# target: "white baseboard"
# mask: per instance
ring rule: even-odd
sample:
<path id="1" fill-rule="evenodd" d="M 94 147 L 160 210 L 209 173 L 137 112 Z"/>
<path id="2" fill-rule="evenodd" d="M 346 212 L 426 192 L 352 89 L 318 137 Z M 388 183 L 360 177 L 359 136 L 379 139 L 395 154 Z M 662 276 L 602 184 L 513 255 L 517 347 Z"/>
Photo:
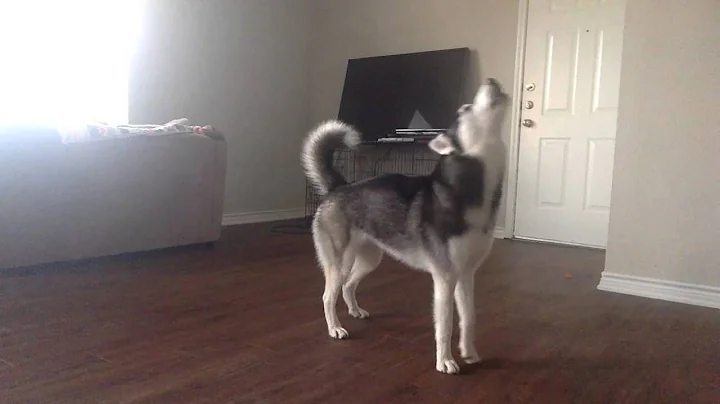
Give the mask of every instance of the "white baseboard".
<path id="1" fill-rule="evenodd" d="M 494 231 L 494 237 L 500 239 L 510 238 L 507 234 L 505 228 L 501 227 L 496 227 Z"/>
<path id="2" fill-rule="evenodd" d="M 597 288 L 600 290 L 644 297 L 694 305 L 720 309 L 720 287 L 715 287 L 650 278 L 625 275 L 604 271 L 600 282 Z"/>
<path id="3" fill-rule="evenodd" d="M 262 211 L 239 213 L 232 213 L 224 214 L 222 220 L 222 226 L 228 226 L 253 223 L 276 221 L 301 218 L 305 216 L 305 208 L 296 208 L 294 209 L 287 209 Z"/>

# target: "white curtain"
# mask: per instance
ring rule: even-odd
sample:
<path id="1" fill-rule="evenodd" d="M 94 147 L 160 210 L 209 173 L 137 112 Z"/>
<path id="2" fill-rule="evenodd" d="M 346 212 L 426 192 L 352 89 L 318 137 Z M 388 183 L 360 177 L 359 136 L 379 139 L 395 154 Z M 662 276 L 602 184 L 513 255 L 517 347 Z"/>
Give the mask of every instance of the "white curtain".
<path id="1" fill-rule="evenodd" d="M 104 121 L 112 124 L 128 122 L 128 94 L 129 66 L 134 49 L 139 39 L 143 0 L 0 0 L 0 125 L 29 123 L 34 124 L 68 125 L 90 121 Z"/>

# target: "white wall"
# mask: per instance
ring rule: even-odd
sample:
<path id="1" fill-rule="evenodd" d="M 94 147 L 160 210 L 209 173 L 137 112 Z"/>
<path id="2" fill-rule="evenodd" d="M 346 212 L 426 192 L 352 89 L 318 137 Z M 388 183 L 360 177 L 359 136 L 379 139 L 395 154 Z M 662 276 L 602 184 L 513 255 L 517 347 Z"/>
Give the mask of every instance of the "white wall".
<path id="1" fill-rule="evenodd" d="M 310 74 L 310 116 L 312 125 L 324 119 L 337 117 L 347 61 L 352 58 L 460 47 L 468 47 L 473 51 L 470 82 L 473 88 L 482 78 L 495 77 L 503 84 L 508 92 L 512 91 L 514 70 L 517 23 L 518 1 L 508 0 L 316 0 L 312 34 L 312 60 Z M 503 227 L 504 215 L 504 202 L 499 225 Z"/>
<path id="2" fill-rule="evenodd" d="M 130 114 L 132 123 L 163 123 L 175 118 L 187 117 L 195 124 L 215 126 L 226 135 L 228 143 L 228 167 L 225 213 L 240 213 L 304 207 L 304 178 L 299 167 L 299 147 L 308 125 L 307 91 L 311 0 L 149 0 L 141 47 L 132 77 L 130 101 Z"/>
<path id="3" fill-rule="evenodd" d="M 720 29 L 720 2 L 713 0 L 677 1 L 633 0 L 628 2 L 625 34 L 611 219 L 605 271 L 617 273 L 720 287 Z"/>
<path id="4" fill-rule="evenodd" d="M 442 2 L 433 0 L 215 0 L 211 2 L 195 0 L 149 0 L 141 47 L 131 80 L 130 115 L 132 123 L 161 123 L 179 117 L 188 117 L 192 123 L 214 125 L 228 137 L 228 170 L 225 213 L 241 213 L 304 207 L 304 178 L 299 167 L 299 148 L 306 129 L 320 120 L 337 116 L 347 58 L 466 46 L 474 50 L 471 84 L 477 84 L 481 77 L 494 76 L 508 87 L 512 88 L 517 10 L 517 2 L 505 0 L 455 0 Z M 422 21 L 433 21 L 431 25 L 418 25 Z"/>
<path id="5" fill-rule="evenodd" d="M 510 0 L 214 0 L 210 3 L 196 0 L 154 0 L 148 12 L 144 38 L 131 85 L 131 121 L 157 123 L 184 116 L 199 124 L 214 124 L 228 136 L 229 152 L 226 212 L 246 212 L 303 207 L 303 181 L 297 154 L 305 131 L 311 124 L 337 115 L 347 58 L 467 46 L 475 51 L 471 81 L 476 84 L 481 77 L 496 76 L 509 90 L 512 86 L 518 3 Z M 673 1 L 629 0 L 626 22 L 613 196 L 606 268 L 609 272 L 720 286 L 720 180 L 720 45 L 720 1 L 696 0 L 691 6 Z"/>

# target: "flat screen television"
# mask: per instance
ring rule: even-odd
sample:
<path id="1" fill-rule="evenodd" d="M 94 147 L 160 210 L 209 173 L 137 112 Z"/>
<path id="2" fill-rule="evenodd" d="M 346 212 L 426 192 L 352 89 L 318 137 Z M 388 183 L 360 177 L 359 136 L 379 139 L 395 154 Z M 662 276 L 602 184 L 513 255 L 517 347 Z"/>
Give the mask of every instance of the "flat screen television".
<path id="1" fill-rule="evenodd" d="M 399 129 L 446 130 L 456 117 L 456 111 L 463 101 L 470 51 L 468 47 L 413 53 L 352 59 L 348 61 L 338 119 L 353 125 L 362 133 L 364 142 L 372 142 L 382 137 L 391 136 Z"/>

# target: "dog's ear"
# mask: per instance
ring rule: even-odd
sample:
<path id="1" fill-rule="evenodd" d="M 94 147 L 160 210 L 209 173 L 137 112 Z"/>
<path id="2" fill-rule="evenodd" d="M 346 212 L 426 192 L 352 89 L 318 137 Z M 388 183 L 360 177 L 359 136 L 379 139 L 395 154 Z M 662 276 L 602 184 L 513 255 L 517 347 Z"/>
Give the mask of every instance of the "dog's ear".
<path id="1" fill-rule="evenodd" d="M 428 145 L 430 149 L 437 153 L 441 155 L 448 155 L 457 150 L 456 149 L 452 141 L 446 134 L 441 134 L 436 137 L 430 141 Z"/>

